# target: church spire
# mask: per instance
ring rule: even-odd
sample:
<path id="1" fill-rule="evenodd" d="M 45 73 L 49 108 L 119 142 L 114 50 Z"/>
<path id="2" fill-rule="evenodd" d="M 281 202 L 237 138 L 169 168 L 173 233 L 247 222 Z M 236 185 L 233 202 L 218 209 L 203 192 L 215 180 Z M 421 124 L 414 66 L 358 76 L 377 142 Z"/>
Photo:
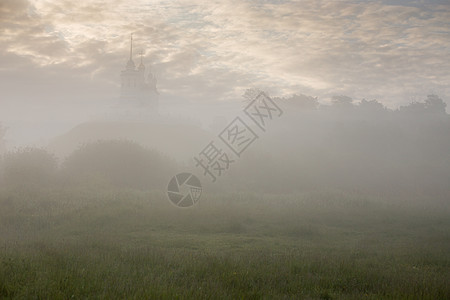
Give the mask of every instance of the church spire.
<path id="1" fill-rule="evenodd" d="M 126 69 L 129 70 L 135 70 L 135 64 L 132 58 L 133 46 L 133 34 L 131 34 L 130 39 L 130 54 L 129 61 L 127 63 Z"/>

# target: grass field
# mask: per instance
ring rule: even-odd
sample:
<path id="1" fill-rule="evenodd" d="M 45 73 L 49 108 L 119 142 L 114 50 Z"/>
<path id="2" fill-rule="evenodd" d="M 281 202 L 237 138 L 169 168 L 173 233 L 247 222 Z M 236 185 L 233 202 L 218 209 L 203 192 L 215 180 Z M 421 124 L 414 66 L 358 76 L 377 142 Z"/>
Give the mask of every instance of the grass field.
<path id="1" fill-rule="evenodd" d="M 152 298 L 268 299 L 450 299 L 450 213 L 447 205 L 431 205 L 427 200 L 411 202 L 334 192 L 308 193 L 292 196 L 244 194 L 204 195 L 199 205 L 191 209 L 179 209 L 172 206 L 163 193 L 128 191 L 76 191 L 55 190 L 35 192 L 0 192 L 0 298 L 36 299 L 125 298 L 133 299 Z"/>

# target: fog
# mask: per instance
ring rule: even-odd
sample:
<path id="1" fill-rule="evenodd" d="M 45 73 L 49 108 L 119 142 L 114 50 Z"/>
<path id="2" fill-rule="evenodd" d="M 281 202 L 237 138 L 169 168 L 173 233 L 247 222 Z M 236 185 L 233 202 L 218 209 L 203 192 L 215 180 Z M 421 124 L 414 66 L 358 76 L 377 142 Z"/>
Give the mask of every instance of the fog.
<path id="1" fill-rule="evenodd" d="M 28 298 L 259 299 L 263 298 L 346 299 L 449 298 L 450 208 L 450 31 L 450 5 L 445 1 L 225 1 L 218 3 L 195 1 L 112 1 L 108 3 L 83 1 L 0 0 L 0 298 Z"/>
<path id="2" fill-rule="evenodd" d="M 249 89 L 243 93 L 241 101 L 212 105 L 181 104 L 175 101 L 157 108 L 120 103 L 106 107 L 103 115 L 99 114 L 78 123 L 72 120 L 65 122 L 42 122 L 24 121 L 20 126 L 10 122 L 11 128 L 2 126 L 2 147 L 4 154 L 3 165 L 8 166 L 11 157 L 24 155 L 36 148 L 55 158 L 55 172 L 64 173 L 67 161 L 91 144 L 113 141 L 129 142 L 129 147 L 141 147 L 147 151 L 152 151 L 171 160 L 173 164 L 162 164 L 146 172 L 161 176 L 165 174 L 167 183 L 170 178 L 168 170 L 195 173 L 205 185 L 215 191 L 243 191 L 281 193 L 289 193 L 325 189 L 335 189 L 381 195 L 433 196 L 443 200 L 449 197 L 450 160 L 448 135 L 450 127 L 445 101 L 437 95 L 428 95 L 426 99 L 390 110 L 376 100 L 355 101 L 349 97 L 340 95 L 333 97 L 330 104 L 321 104 L 317 98 L 301 94 L 284 97 L 272 97 L 282 113 L 279 117 L 267 118 L 267 130 L 263 131 L 244 112 L 245 105 L 259 104 L 251 99 L 261 91 L 257 89 Z M 210 141 L 217 139 L 235 117 L 241 117 L 259 137 L 239 157 L 224 144 L 220 145 L 234 162 L 214 180 L 200 167 L 195 165 L 195 160 Z M 110 165 L 110 170 L 97 170 L 91 168 L 90 173 L 104 172 L 101 176 L 113 176 L 127 186 L 134 187 L 129 174 L 120 172 L 120 167 L 128 156 L 135 156 L 124 149 L 108 162 L 106 157 L 110 150 L 105 146 L 104 150 L 86 157 L 78 163 L 92 166 L 95 161 L 103 160 Z M 34 141 L 19 147 L 12 147 L 8 145 L 16 136 L 28 130 Z M 166 183 L 162 177 L 158 185 L 154 185 L 148 176 L 148 184 L 139 184 L 140 188 L 166 190 Z M 137 164 L 128 171 L 139 177 L 144 168 L 141 164 Z M 4 168 L 3 177 L 7 182 L 10 171 L 11 166 Z M 110 182 L 112 188 L 118 183 Z"/>

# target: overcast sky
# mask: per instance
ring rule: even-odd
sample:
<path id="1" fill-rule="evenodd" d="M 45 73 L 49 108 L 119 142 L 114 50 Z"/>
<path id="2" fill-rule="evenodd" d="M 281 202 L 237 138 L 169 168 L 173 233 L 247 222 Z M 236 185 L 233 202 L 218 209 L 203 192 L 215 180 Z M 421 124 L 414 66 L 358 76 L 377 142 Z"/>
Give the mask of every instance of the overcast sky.
<path id="1" fill-rule="evenodd" d="M 423 100 L 427 94 L 436 93 L 450 104 L 450 0 L 408 1 L 397 0 L 385 1 L 211 1 L 182 0 L 178 1 L 120 0 L 103 1 L 79 0 L 0 0 L 0 118 L 39 118 L 68 118 L 75 112 L 89 114 L 99 100 L 108 101 L 119 95 L 119 74 L 127 61 L 130 33 L 134 33 L 135 61 L 139 61 L 138 51 L 144 51 L 144 62 L 151 65 L 157 78 L 161 99 L 176 99 L 204 103 L 239 100 L 245 89 L 251 87 L 261 88 L 276 96 L 300 93 L 318 97 L 324 103 L 333 95 L 344 94 L 356 99 L 376 99 L 392 108 L 414 101 Z M 21 114 L 25 108 L 28 114 Z"/>

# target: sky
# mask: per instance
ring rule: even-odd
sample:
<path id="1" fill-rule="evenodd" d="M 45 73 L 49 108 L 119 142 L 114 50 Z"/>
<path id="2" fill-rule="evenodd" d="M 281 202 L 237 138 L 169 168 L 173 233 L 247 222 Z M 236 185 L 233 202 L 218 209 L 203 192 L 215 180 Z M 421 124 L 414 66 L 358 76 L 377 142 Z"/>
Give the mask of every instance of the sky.
<path id="1" fill-rule="evenodd" d="M 117 98 L 120 88 L 120 71 L 125 67 L 129 51 L 129 36 L 133 32 L 135 53 L 134 60 L 139 61 L 138 51 L 143 51 L 144 62 L 157 77 L 161 102 L 175 100 L 194 105 L 216 105 L 240 100 L 246 88 L 260 88 L 275 96 L 287 96 L 297 93 L 318 97 L 324 104 L 334 95 L 347 95 L 358 101 L 362 99 L 376 99 L 391 108 L 425 99 L 427 94 L 437 94 L 450 104 L 450 0 L 408 1 L 400 0 L 378 1 L 251 1 L 233 0 L 215 1 L 183 0 L 165 1 L 133 0 L 90 1 L 42 0 L 0 0 L 0 122 L 45 120 L 49 121 L 76 121 L 96 114 L 103 106 Z"/>

